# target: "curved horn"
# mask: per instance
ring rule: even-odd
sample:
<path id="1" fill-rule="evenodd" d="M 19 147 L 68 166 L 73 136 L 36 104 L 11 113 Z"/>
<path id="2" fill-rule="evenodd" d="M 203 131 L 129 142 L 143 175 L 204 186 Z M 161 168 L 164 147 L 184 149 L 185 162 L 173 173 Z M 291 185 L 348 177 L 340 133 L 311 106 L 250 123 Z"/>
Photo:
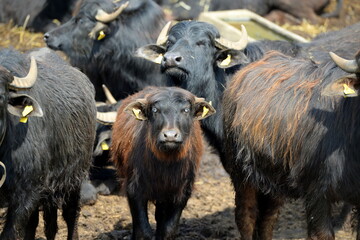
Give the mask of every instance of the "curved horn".
<path id="1" fill-rule="evenodd" d="M 107 104 L 105 102 L 97 101 L 96 102 L 96 107 L 103 106 Z"/>
<path id="2" fill-rule="evenodd" d="M 356 60 L 348 60 L 340 57 L 334 53 L 333 52 L 329 52 L 330 56 L 335 63 L 342 69 L 347 72 L 352 73 L 359 73 L 360 71 L 360 67 L 357 63 Z"/>
<path id="3" fill-rule="evenodd" d="M 125 2 L 127 3 L 122 4 L 117 10 L 110 14 L 105 12 L 104 10 L 100 9 L 98 10 L 96 15 L 95 18 L 97 21 L 105 23 L 108 23 L 116 19 L 121 13 L 129 4 L 129 2 Z"/>
<path id="4" fill-rule="evenodd" d="M 156 44 L 159 45 L 164 45 L 166 42 L 168 38 L 168 36 L 167 35 L 172 23 L 171 22 L 170 20 L 163 28 L 160 33 L 157 39 Z"/>
<path id="5" fill-rule="evenodd" d="M 100 123 L 105 124 L 111 125 L 112 124 L 115 122 L 117 114 L 117 112 L 97 112 L 97 119 Z"/>
<path id="6" fill-rule="evenodd" d="M 28 72 L 27 76 L 23 77 L 24 78 L 14 77 L 14 79 L 10 85 L 11 88 L 16 89 L 28 89 L 32 87 L 35 83 L 37 78 L 37 64 L 35 59 L 32 55 L 31 58 L 31 60 L 29 72 Z"/>
<path id="7" fill-rule="evenodd" d="M 230 49 L 240 50 L 244 49 L 247 45 L 248 41 L 248 35 L 246 29 L 244 25 L 241 25 L 241 32 L 242 32 L 240 40 L 236 42 L 233 42 L 221 37 L 214 40 L 218 48 L 225 48 L 223 47 Z"/>
<path id="8" fill-rule="evenodd" d="M 115 99 L 108 88 L 103 84 L 102 87 L 106 96 L 107 99 L 110 104 L 114 104 L 117 103 L 116 99 Z"/>

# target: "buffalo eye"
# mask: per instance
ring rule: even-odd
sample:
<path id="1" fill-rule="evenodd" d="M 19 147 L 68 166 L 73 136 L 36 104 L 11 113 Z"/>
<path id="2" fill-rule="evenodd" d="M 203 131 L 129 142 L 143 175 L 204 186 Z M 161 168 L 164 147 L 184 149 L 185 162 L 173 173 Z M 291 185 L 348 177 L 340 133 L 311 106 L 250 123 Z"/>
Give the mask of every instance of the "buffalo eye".
<path id="1" fill-rule="evenodd" d="M 155 107 L 152 107 L 152 111 L 153 113 L 157 113 L 158 111 L 159 110 Z"/>
<path id="2" fill-rule="evenodd" d="M 166 48 L 167 50 L 174 44 L 172 42 L 168 40 L 166 43 Z"/>
<path id="3" fill-rule="evenodd" d="M 189 113 L 190 111 L 190 109 L 188 108 L 184 108 L 183 111 L 185 113 Z"/>
<path id="4" fill-rule="evenodd" d="M 196 42 L 196 45 L 199 46 L 205 46 L 205 41 L 200 41 Z"/>

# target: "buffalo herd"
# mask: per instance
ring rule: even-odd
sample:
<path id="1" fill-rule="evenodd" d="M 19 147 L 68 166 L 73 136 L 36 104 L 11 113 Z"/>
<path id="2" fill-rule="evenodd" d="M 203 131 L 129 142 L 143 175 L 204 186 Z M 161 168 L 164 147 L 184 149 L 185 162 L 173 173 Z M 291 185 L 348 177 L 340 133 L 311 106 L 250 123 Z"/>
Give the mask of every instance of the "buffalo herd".
<path id="1" fill-rule="evenodd" d="M 201 11 L 247 8 L 263 16 L 273 17 L 280 12 L 313 22 L 339 14 L 343 1 L 337 0 L 336 12 L 325 14 L 324 10 L 329 4 L 329 0 L 186 1 L 120 0 L 39 0 L 34 1 L 6 0 L 0 2 L 0 22 L 12 21 L 18 25 L 25 23 L 34 31 L 43 32 L 47 48 L 35 49 L 22 53 L 12 48 L 0 48 L 0 203 L 7 208 L 5 221 L 0 240 L 34 239 L 39 221 L 39 212 L 43 211 L 46 239 L 55 239 L 58 228 L 57 221 L 58 209 L 62 209 L 62 215 L 67 227 L 67 240 L 78 239 L 78 219 L 82 204 L 94 204 L 99 191 L 90 181 L 97 178 L 111 178 L 117 186 L 107 188 L 107 194 L 117 187 L 125 192 L 132 219 L 132 239 L 175 239 L 181 214 L 191 196 L 206 141 L 215 149 L 234 187 L 235 219 L 240 238 L 244 240 L 270 240 L 280 210 L 286 199 L 303 199 L 308 239 L 333 240 L 335 236 L 331 212 L 335 203 L 344 201 L 344 206 L 354 208 L 354 230 L 360 240 L 360 158 L 356 149 L 360 141 L 360 23 L 319 35 L 309 42 L 291 42 L 280 40 L 264 40 L 249 42 L 246 28 L 241 26 L 241 39 L 234 41 L 224 38 L 213 24 L 195 20 Z M 156 230 L 149 225 L 148 202 L 155 204 Z M 114 171 L 98 172 L 111 164 Z M 170 15 L 165 8 L 173 10 Z"/>

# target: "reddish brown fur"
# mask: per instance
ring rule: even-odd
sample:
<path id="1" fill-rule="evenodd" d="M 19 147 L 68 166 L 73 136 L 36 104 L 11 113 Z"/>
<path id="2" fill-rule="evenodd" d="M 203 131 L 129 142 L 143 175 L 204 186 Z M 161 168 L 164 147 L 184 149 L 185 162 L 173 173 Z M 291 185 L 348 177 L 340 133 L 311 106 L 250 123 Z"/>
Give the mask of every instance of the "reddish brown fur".
<path id="1" fill-rule="evenodd" d="M 239 138 L 245 134 L 249 135 L 250 143 L 254 149 L 266 149 L 266 146 L 270 147 L 272 156 L 280 152 L 284 159 L 289 159 L 289 164 L 291 164 L 292 160 L 298 153 L 299 146 L 294 142 L 294 138 L 297 133 L 298 125 L 302 117 L 306 112 L 314 87 L 320 83 L 320 79 L 315 76 L 307 76 L 302 79 L 310 79 L 301 83 L 288 81 L 294 73 L 301 74 L 297 69 L 290 69 L 281 63 L 277 63 L 267 64 L 267 59 L 273 55 L 271 53 L 262 59 L 249 65 L 241 71 L 236 74 L 227 89 L 225 93 L 238 103 L 232 122 L 232 127 L 236 128 L 241 125 Z M 244 82 L 243 79 L 249 79 L 258 74 L 256 68 L 261 68 L 263 76 L 264 82 L 256 81 L 250 81 Z M 281 109 L 285 104 L 276 104 L 293 98 L 297 100 L 293 102 L 289 102 L 286 109 Z M 262 95 L 261 99 L 267 99 L 267 102 L 260 102 L 252 96 Z M 239 104 L 241 103 L 250 103 L 247 106 Z M 290 93 L 293 97 L 289 98 Z M 301 143 L 301 141 L 296 142 Z"/>
<path id="2" fill-rule="evenodd" d="M 176 169 L 176 172 L 167 174 L 168 179 L 162 181 L 174 186 L 181 184 L 181 179 L 186 178 L 186 176 L 191 169 L 195 169 L 197 171 L 203 151 L 203 143 L 202 134 L 199 121 L 194 121 L 189 137 L 179 152 L 174 152 L 169 155 L 163 152 L 159 152 L 155 145 L 155 141 L 151 138 L 150 131 L 147 126 L 147 121 L 142 121 L 136 120 L 133 116 L 123 111 L 128 104 L 137 99 L 144 98 L 148 99 L 162 88 L 149 87 L 144 90 L 129 97 L 123 100 L 122 104 L 119 108 L 116 121 L 113 126 L 113 131 L 111 157 L 117 168 L 119 176 L 125 180 L 125 184 L 132 176 L 132 174 L 138 174 L 133 170 L 134 159 L 131 159 L 131 153 L 134 151 L 139 151 L 143 152 L 143 159 L 141 160 L 144 165 L 151 164 L 148 162 L 152 160 L 149 152 L 152 152 L 157 159 L 161 161 L 183 161 L 184 163 L 181 169 Z M 142 149 L 134 149 L 138 140 L 143 138 L 146 138 L 146 146 L 142 146 Z M 195 100 L 194 96 L 190 96 L 187 91 L 184 90 L 189 97 L 193 101 Z M 143 131 L 145 128 L 146 136 L 142 136 Z M 162 186 L 156 186 L 156 188 L 162 188 Z M 157 182 L 160 184 L 163 182 Z"/>

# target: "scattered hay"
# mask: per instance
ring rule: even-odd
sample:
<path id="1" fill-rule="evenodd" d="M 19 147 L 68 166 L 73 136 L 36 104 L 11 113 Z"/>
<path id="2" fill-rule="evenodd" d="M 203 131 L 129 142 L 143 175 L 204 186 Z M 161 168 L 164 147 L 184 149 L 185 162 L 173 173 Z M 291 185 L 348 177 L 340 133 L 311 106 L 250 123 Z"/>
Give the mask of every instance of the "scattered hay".
<path id="1" fill-rule="evenodd" d="M 291 25 L 287 23 L 281 26 L 282 27 L 292 32 L 297 33 L 302 33 L 301 35 L 308 39 L 309 40 L 322 33 L 324 33 L 330 30 L 329 27 L 329 21 L 326 19 L 323 24 L 319 24 L 313 25 L 311 23 L 304 19 L 302 21 L 300 25 Z"/>
<path id="2" fill-rule="evenodd" d="M 45 45 L 44 41 L 43 40 L 43 33 L 34 33 L 27 30 L 26 29 L 26 24 L 25 22 L 24 26 L 19 27 L 15 26 L 12 22 L 10 22 L 6 24 L 0 24 L 0 47 L 4 47 L 5 48 L 10 47 L 10 46 L 23 52 L 31 49 L 34 48 L 44 47 Z"/>

